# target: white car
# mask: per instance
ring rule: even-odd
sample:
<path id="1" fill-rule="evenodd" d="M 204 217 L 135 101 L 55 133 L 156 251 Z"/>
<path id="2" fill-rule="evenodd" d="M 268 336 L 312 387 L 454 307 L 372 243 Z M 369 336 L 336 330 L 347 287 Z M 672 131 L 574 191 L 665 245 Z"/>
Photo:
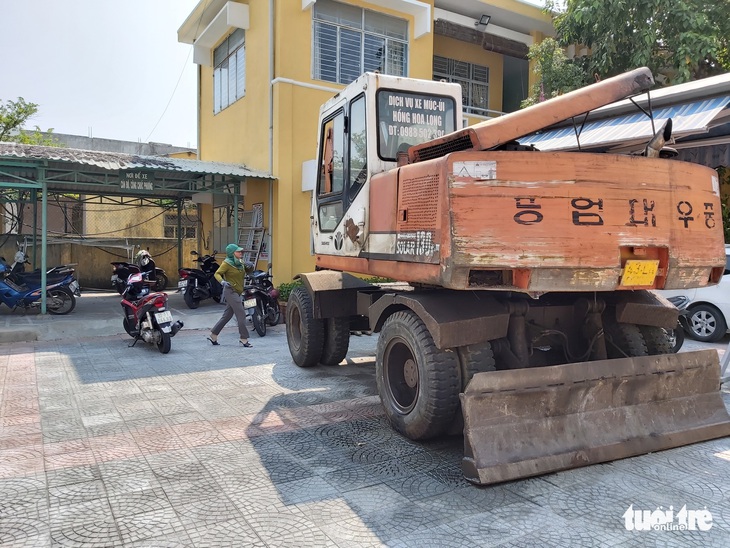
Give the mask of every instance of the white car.
<path id="1" fill-rule="evenodd" d="M 702 288 L 681 290 L 666 290 L 658 291 L 663 297 L 686 296 L 689 300 L 687 307 L 688 335 L 696 340 L 707 342 L 714 342 L 719 340 L 727 333 L 730 322 L 730 245 L 725 244 L 726 264 L 725 272 L 720 282 L 716 285 Z"/>

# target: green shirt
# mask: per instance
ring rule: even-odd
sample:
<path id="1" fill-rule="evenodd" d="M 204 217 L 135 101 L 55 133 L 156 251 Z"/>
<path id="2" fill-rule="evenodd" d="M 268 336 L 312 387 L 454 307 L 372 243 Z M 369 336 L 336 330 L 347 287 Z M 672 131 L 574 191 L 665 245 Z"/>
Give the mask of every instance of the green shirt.
<path id="1" fill-rule="evenodd" d="M 226 281 L 230 283 L 233 290 L 240 295 L 243 291 L 245 272 L 244 268 L 240 269 L 240 270 L 223 261 L 222 263 L 214 275 L 219 282 Z"/>

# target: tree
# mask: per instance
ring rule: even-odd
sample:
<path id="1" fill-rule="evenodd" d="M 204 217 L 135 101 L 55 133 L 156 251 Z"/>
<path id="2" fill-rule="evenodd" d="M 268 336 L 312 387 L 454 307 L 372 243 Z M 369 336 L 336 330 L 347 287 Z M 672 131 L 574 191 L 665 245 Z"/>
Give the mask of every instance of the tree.
<path id="1" fill-rule="evenodd" d="M 554 23 L 559 41 L 563 46 L 574 44 L 587 46 L 592 51 L 586 59 L 586 69 L 597 78 L 606 78 L 642 66 L 649 67 L 659 83 L 667 85 L 679 83 L 725 72 L 729 69 L 728 40 L 730 28 L 730 0 L 716 0 L 710 3 L 703 0 L 684 0 L 680 2 L 668 2 L 664 0 L 568 0 L 564 2 L 548 0 L 546 9 L 557 10 Z"/>
<path id="2" fill-rule="evenodd" d="M 23 129 L 24 124 L 38 112 L 38 104 L 27 102 L 24 98 L 20 97 L 15 101 L 9 100 L 4 104 L 0 99 L 0 141 L 49 146 L 61 146 L 57 139 L 53 138 L 52 134 L 53 128 L 44 133 L 37 125 L 33 130 L 27 130 Z"/>
<path id="3" fill-rule="evenodd" d="M 538 80 L 531 88 L 529 97 L 520 104 L 523 108 L 578 88 L 588 83 L 586 79 L 586 74 L 582 68 L 569 61 L 557 41 L 552 38 L 546 38 L 542 42 L 529 46 L 528 58 L 534 62 L 534 72 L 539 75 Z"/>

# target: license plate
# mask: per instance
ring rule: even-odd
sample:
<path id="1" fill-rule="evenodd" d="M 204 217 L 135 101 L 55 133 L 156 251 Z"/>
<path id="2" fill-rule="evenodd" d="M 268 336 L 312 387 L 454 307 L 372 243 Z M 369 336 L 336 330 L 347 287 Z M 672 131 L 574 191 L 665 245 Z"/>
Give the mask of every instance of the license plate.
<path id="1" fill-rule="evenodd" d="M 248 299 L 244 300 L 243 304 L 245 309 L 253 308 L 256 307 L 257 302 L 255 298 L 251 298 L 253 299 Z"/>
<path id="2" fill-rule="evenodd" d="M 118 275 L 114 274 L 113 276 L 112 274 L 111 280 L 112 282 L 116 282 L 118 279 Z"/>
<path id="3" fill-rule="evenodd" d="M 653 285 L 658 270 L 659 260 L 627 260 L 624 269 L 621 281 L 621 285 L 626 287 L 649 286 Z"/>
<path id="4" fill-rule="evenodd" d="M 79 288 L 80 290 L 80 287 L 77 281 L 73 280 L 69 285 L 69 289 L 75 294 L 78 292 L 80 293 Z"/>
<path id="5" fill-rule="evenodd" d="M 178 288 L 181 289 L 186 288 L 188 284 L 187 280 L 182 280 L 178 282 Z"/>
<path id="6" fill-rule="evenodd" d="M 172 322 L 172 316 L 171 312 L 167 311 L 161 311 L 163 312 L 158 312 L 156 315 L 156 319 L 158 324 Z"/>

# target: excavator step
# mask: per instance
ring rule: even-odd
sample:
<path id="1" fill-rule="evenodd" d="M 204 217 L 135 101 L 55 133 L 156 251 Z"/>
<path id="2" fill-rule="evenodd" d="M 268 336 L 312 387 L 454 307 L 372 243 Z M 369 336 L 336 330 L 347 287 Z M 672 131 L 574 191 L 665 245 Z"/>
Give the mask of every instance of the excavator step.
<path id="1" fill-rule="evenodd" d="M 672 448 L 730 435 L 730 418 L 721 397 L 719 357 L 714 349 L 693 352 L 617 359 L 476 374 L 461 395 L 464 424 L 465 455 L 462 464 L 463 473 L 469 481 L 479 484 L 491 484 L 584 466 Z"/>

